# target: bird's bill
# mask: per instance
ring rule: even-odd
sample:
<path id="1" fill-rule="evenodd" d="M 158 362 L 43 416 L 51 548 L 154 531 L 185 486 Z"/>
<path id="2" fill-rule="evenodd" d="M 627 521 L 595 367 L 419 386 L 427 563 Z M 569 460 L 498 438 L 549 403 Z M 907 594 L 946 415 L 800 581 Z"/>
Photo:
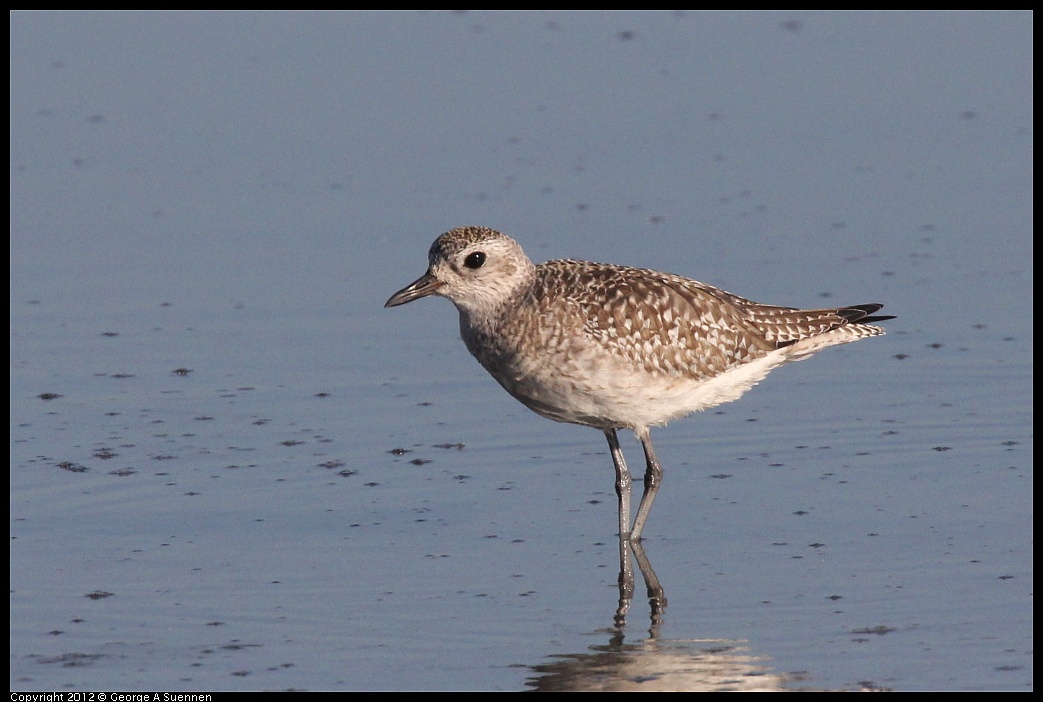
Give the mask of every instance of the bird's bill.
<path id="1" fill-rule="evenodd" d="M 392 295 L 387 301 L 384 306 L 385 308 L 397 306 L 410 302 L 416 299 L 436 293 L 444 284 L 432 275 L 427 273 L 401 290 Z"/>

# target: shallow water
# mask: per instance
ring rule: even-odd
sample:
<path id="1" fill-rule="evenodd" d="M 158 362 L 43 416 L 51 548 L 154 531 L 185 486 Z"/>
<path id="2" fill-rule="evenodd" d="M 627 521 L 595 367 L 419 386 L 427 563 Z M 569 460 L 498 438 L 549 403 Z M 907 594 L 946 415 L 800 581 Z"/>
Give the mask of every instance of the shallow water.
<path id="1" fill-rule="evenodd" d="M 352 14 L 13 13 L 11 37 L 11 686 L 13 690 L 728 688 L 1026 690 L 1032 687 L 1032 358 L 1031 15 L 1020 13 L 419 13 Z M 452 305 L 439 299 L 383 311 L 383 300 L 423 271 L 429 241 L 452 225 L 491 224 L 516 237 L 536 261 L 566 255 L 683 273 L 761 301 L 800 306 L 884 301 L 889 333 L 778 370 L 741 400 L 653 432 L 666 477 L 645 533 L 645 549 L 668 602 L 654 622 L 640 580 L 623 629 L 615 628 L 617 559 L 612 464 L 601 432 L 544 421 L 511 399 L 465 354 Z M 632 466 L 641 460 L 636 441 L 620 435 Z"/>

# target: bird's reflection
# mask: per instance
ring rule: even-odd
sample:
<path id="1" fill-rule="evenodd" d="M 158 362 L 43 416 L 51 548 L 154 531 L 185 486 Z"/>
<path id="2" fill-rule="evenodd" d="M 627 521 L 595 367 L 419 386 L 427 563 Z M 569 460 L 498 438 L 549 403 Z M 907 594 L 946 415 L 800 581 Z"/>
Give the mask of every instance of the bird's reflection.
<path id="1" fill-rule="evenodd" d="M 534 691 L 781 691 L 786 678 L 765 666 L 744 647 L 743 642 L 708 639 L 664 640 L 659 637 L 667 602 L 663 588 L 640 542 L 620 539 L 619 601 L 607 643 L 591 646 L 587 652 L 552 656 L 552 661 L 533 666 L 534 676 L 527 681 L 527 686 Z M 635 588 L 634 561 L 640 571 L 646 587 L 649 607 L 648 635 L 627 644 L 625 634 Z"/>

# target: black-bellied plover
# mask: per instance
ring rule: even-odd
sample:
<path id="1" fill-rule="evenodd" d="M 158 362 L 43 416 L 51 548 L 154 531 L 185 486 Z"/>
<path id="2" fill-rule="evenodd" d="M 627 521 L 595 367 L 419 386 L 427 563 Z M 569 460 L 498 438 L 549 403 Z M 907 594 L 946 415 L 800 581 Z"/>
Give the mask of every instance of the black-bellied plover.
<path id="1" fill-rule="evenodd" d="M 805 358 L 826 347 L 884 334 L 884 330 L 872 323 L 894 318 L 875 314 L 880 304 L 809 310 L 759 304 L 694 280 L 649 270 L 571 260 L 553 260 L 535 266 L 513 239 L 486 227 L 456 228 L 438 237 L 430 248 L 428 272 L 389 298 L 384 307 L 394 307 L 428 295 L 448 297 L 459 310 L 461 335 L 472 356 L 514 397 L 544 418 L 602 429 L 607 438 L 615 468 L 621 541 L 639 539 L 663 477 L 648 428 L 738 398 L 778 365 Z M 630 478 L 615 430 L 631 428 L 643 446 L 646 462 L 643 494 L 632 527 L 630 523 Z"/>

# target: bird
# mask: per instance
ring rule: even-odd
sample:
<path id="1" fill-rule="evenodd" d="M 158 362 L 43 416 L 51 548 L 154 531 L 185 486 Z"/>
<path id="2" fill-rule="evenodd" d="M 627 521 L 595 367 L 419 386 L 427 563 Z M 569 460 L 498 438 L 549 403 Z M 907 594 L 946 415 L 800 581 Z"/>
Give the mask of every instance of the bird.
<path id="1" fill-rule="evenodd" d="M 395 307 L 430 295 L 448 298 L 458 310 L 461 337 L 470 353 L 508 393 L 537 414 L 552 420 L 600 429 L 607 439 L 615 470 L 620 542 L 638 542 L 663 479 L 663 473 L 649 430 L 691 413 L 737 399 L 779 365 L 806 358 L 825 348 L 885 334 L 876 323 L 895 317 L 874 314 L 884 306 L 876 303 L 810 310 L 761 304 L 686 277 L 646 269 L 566 259 L 534 264 L 515 240 L 492 228 L 466 225 L 441 234 L 429 248 L 427 273 L 389 297 L 384 308 Z M 642 497 L 632 525 L 630 521 L 630 475 L 616 434 L 618 429 L 632 429 L 643 448 L 646 465 Z"/>

